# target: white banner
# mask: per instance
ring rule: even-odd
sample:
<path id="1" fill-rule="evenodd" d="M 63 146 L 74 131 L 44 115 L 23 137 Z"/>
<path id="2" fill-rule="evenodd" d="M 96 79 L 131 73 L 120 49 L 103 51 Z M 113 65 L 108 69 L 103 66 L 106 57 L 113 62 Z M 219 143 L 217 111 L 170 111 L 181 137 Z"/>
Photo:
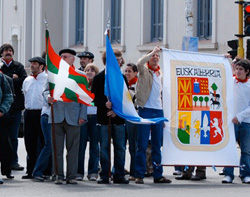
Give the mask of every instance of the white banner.
<path id="1" fill-rule="evenodd" d="M 234 116 L 233 107 L 233 94 L 232 90 L 233 84 L 233 80 L 231 68 L 229 61 L 224 56 L 178 51 L 163 49 L 163 69 L 164 73 L 163 88 L 163 102 L 165 117 L 170 121 L 166 123 L 164 131 L 162 165 L 193 165 L 216 166 L 238 166 L 239 164 L 233 125 L 232 120 Z"/>

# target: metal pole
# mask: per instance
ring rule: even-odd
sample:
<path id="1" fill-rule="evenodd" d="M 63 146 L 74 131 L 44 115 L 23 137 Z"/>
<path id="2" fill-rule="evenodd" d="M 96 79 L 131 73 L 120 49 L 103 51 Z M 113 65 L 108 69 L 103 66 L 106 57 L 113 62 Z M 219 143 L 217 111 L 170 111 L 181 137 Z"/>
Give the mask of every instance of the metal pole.
<path id="1" fill-rule="evenodd" d="M 240 4 L 239 2 L 239 35 L 243 35 L 243 4 L 240 2 L 243 2 L 243 0 L 239 0 Z M 237 55 L 241 57 L 242 58 L 244 58 L 244 54 L 243 41 L 243 36 L 239 36 L 238 41 L 239 41 L 238 44 Z"/>

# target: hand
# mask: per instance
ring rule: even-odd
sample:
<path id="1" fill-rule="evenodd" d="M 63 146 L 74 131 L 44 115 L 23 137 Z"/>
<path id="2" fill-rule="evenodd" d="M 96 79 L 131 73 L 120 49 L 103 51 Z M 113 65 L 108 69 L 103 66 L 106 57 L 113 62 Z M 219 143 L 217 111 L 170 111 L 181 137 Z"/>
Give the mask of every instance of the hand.
<path id="1" fill-rule="evenodd" d="M 48 102 L 49 104 L 53 104 L 54 100 L 54 98 L 49 96 L 48 97 Z"/>
<path id="2" fill-rule="evenodd" d="M 234 117 L 232 121 L 234 124 L 239 124 L 239 122 L 237 118 L 238 117 Z"/>
<path id="3" fill-rule="evenodd" d="M 106 104 L 105 104 L 108 109 L 111 109 L 112 107 L 112 103 L 109 101 L 107 101 Z"/>
<path id="4" fill-rule="evenodd" d="M 81 125 L 87 121 L 85 119 L 81 119 L 80 117 L 78 124 Z"/>
<path id="5" fill-rule="evenodd" d="M 18 75 L 17 74 L 13 74 L 13 79 L 17 79 L 18 77 Z"/>
<path id="6" fill-rule="evenodd" d="M 116 117 L 116 115 L 114 111 L 111 110 L 107 112 L 107 116 L 111 116 L 112 118 Z"/>
<path id="7" fill-rule="evenodd" d="M 158 45 L 153 49 L 152 54 L 154 54 L 159 53 L 162 49 L 158 46 L 160 45 Z"/>
<path id="8" fill-rule="evenodd" d="M 232 57 L 229 53 L 227 53 L 223 55 L 225 56 L 223 57 L 230 59 L 228 58 L 232 58 Z"/>
<path id="9" fill-rule="evenodd" d="M 0 111 L 0 117 L 4 116 L 3 115 L 2 111 L 1 113 Z"/>

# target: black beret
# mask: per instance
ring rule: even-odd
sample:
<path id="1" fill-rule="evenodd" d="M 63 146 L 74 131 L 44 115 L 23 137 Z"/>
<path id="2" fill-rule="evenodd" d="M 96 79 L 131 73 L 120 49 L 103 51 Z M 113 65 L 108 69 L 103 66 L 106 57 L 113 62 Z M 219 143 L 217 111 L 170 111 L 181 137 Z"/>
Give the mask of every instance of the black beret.
<path id="1" fill-rule="evenodd" d="M 27 61 L 32 62 L 38 62 L 40 64 L 46 65 L 45 59 L 41 57 L 34 57 L 32 58 Z"/>
<path id="2" fill-rule="evenodd" d="M 90 59 L 94 59 L 94 57 L 93 53 L 86 51 L 80 53 L 76 56 L 80 58 L 82 57 L 86 57 Z"/>
<path id="3" fill-rule="evenodd" d="M 76 54 L 75 50 L 74 50 L 67 48 L 68 49 L 63 49 L 59 51 L 59 55 L 60 57 L 62 53 L 67 53 L 71 54 L 75 56 Z"/>

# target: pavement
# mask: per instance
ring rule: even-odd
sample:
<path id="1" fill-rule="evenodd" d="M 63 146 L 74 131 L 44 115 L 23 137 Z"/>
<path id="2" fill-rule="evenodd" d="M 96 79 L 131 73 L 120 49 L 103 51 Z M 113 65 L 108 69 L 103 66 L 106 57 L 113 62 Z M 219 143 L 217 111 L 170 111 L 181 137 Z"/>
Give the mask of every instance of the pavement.
<path id="1" fill-rule="evenodd" d="M 207 179 L 200 181 L 187 181 L 183 180 L 179 181 L 174 178 L 173 174 L 174 168 L 171 166 L 167 167 L 164 167 L 164 175 L 168 178 L 172 180 L 171 184 L 153 184 L 153 178 L 144 178 L 145 184 L 141 185 L 136 184 L 132 181 L 129 185 L 113 184 L 100 185 L 95 182 L 88 181 L 86 177 L 76 185 L 69 185 L 64 183 L 63 185 L 55 185 L 52 181 L 40 182 L 35 182 L 31 180 L 24 180 L 20 177 L 25 174 L 25 171 L 13 171 L 14 179 L 10 180 L 2 176 L 4 184 L 0 186 L 0 197 L 4 197 L 39 196 L 54 197 L 58 196 L 62 197 L 87 196 L 87 197 L 91 196 L 96 197 L 100 196 L 104 197 L 107 196 L 130 197 L 135 196 L 139 197 L 154 196 L 166 196 L 170 197 L 172 196 L 177 197 L 181 196 L 190 197 L 194 197 L 198 196 L 207 197 L 215 196 L 226 197 L 235 196 L 233 197 L 242 196 L 240 197 L 249 196 L 250 192 L 250 184 L 242 184 L 238 176 L 239 169 L 235 168 L 235 179 L 233 184 L 222 184 L 221 181 L 223 177 L 218 175 L 222 168 L 217 168 L 216 171 L 208 166 L 207 171 Z M 24 145 L 23 138 L 19 138 L 19 162 L 22 166 L 26 166 L 26 153 Z M 126 169 L 129 169 L 129 154 L 127 150 L 126 157 Z M 87 166 L 88 153 L 87 152 L 85 161 Z"/>

